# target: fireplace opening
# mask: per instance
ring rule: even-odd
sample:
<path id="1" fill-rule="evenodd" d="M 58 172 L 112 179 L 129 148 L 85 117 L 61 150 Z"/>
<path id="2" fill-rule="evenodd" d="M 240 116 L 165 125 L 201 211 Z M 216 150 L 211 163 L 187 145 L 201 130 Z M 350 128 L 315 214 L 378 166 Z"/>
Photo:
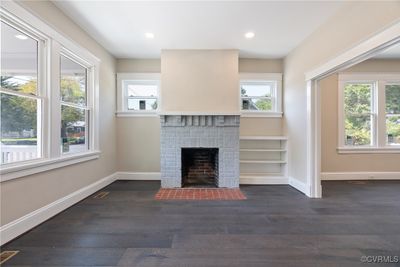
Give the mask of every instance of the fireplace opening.
<path id="1" fill-rule="evenodd" d="M 217 187 L 218 181 L 218 148 L 182 148 L 181 161 L 182 165 L 182 187 Z"/>

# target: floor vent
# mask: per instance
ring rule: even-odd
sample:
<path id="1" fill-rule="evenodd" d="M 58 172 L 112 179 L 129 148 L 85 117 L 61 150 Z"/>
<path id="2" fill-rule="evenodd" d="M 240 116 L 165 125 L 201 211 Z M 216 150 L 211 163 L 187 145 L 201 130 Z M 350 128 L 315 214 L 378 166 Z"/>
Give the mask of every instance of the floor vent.
<path id="1" fill-rule="evenodd" d="M 93 198 L 97 199 L 101 199 L 107 197 L 105 196 L 109 195 L 109 192 L 103 191 L 101 192 L 100 192 L 93 196 Z"/>
<path id="2" fill-rule="evenodd" d="M 18 253 L 20 251 L 3 251 L 2 253 L 1 251 L 0 258 L 0 264 L 2 264 L 9 260 L 10 259 Z"/>

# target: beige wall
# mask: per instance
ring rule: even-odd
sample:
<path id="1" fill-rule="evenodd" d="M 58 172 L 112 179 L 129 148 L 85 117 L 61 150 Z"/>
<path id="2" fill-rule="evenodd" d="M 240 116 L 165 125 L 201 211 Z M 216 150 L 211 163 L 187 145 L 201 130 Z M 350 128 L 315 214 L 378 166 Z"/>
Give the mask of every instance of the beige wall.
<path id="1" fill-rule="evenodd" d="M 238 69 L 238 50 L 162 50 L 161 55 L 161 112 L 217 112 L 230 114 L 239 112 L 239 93 L 238 84 L 239 80 Z"/>
<path id="2" fill-rule="evenodd" d="M 383 172 L 400 171 L 400 154 L 337 154 L 338 140 L 338 75 L 334 74 L 320 81 L 321 95 L 321 104 L 322 108 L 321 115 L 322 122 L 321 137 L 322 148 L 321 149 L 322 172 Z M 353 72 L 400 72 L 400 59 L 371 59 L 356 65 L 344 71 L 346 73 Z"/>
<path id="3" fill-rule="evenodd" d="M 122 117 L 117 119 L 117 147 L 118 151 L 117 160 L 118 164 L 117 167 L 119 171 L 134 172 L 160 172 L 160 160 L 159 156 L 160 150 L 160 123 L 158 117 Z M 241 118 L 240 135 L 282 135 L 282 118 Z M 282 73 L 282 60 L 276 59 L 272 60 L 264 59 L 239 59 L 239 69 L 243 72 L 258 72 L 263 73 L 273 72 Z M 161 68 L 161 64 L 160 60 L 132 59 L 117 59 L 117 72 L 160 72 Z"/>
<path id="4" fill-rule="evenodd" d="M 400 1 L 386 2 L 377 2 L 349 2 L 324 24 L 304 41 L 285 58 L 284 65 L 284 87 L 285 85 L 284 110 L 285 114 L 284 121 L 284 130 L 289 136 L 290 161 L 289 168 L 289 175 L 299 181 L 306 182 L 307 151 L 306 112 L 306 93 L 305 72 L 309 71 L 339 54 L 349 49 L 370 36 L 395 22 L 400 19 Z"/>
<path id="5" fill-rule="evenodd" d="M 283 71 L 283 60 L 281 59 L 256 59 L 240 58 L 239 61 L 239 72 L 242 73 L 282 73 Z"/>
<path id="6" fill-rule="evenodd" d="M 117 72 L 120 73 L 161 73 L 161 60 L 159 59 L 117 59 Z"/>
<path id="7" fill-rule="evenodd" d="M 114 58 L 94 40 L 88 36 L 85 32 L 74 23 L 49 1 L 38 2 L 30 1 L 23 4 L 30 9 L 45 21 L 54 26 L 57 30 L 65 35 L 90 51 L 96 56 L 101 59 L 100 72 L 100 148 L 102 152 L 100 159 L 70 166 L 12 180 L 1 183 L 1 225 L 8 223 L 26 214 L 44 206 L 100 179 L 109 175 L 116 171 L 116 149 L 115 142 L 116 138 L 115 101 L 115 84 L 116 62 Z"/>

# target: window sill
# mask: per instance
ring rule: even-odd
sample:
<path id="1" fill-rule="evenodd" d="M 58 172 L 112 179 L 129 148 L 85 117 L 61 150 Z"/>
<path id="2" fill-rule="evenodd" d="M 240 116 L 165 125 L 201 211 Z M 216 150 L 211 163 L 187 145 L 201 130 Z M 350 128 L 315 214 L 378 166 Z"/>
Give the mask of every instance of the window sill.
<path id="1" fill-rule="evenodd" d="M 395 146 L 393 147 L 360 147 L 356 148 L 350 147 L 338 147 L 337 150 L 339 154 L 379 154 L 396 153 L 400 153 L 400 146 Z"/>
<path id="2" fill-rule="evenodd" d="M 256 117 L 273 118 L 280 118 L 283 116 L 283 112 L 268 112 L 250 111 L 242 111 L 241 113 L 241 117 Z"/>
<path id="3" fill-rule="evenodd" d="M 2 182 L 26 176 L 59 168 L 71 165 L 88 161 L 98 159 L 101 152 L 99 151 L 92 151 L 73 155 L 64 156 L 59 158 L 51 159 L 45 159 L 27 162 L 24 162 L 18 165 L 2 167 L 0 171 L 1 177 L 0 182 Z"/>
<path id="4" fill-rule="evenodd" d="M 116 116 L 119 117 L 158 117 L 158 112 L 156 111 L 122 111 L 118 111 L 117 113 L 116 111 Z"/>

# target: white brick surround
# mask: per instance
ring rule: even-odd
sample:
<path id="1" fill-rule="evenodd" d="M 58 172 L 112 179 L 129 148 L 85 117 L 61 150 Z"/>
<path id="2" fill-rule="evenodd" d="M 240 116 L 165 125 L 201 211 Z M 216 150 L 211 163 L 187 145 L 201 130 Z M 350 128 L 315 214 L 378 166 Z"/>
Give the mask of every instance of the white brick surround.
<path id="1" fill-rule="evenodd" d="M 205 116 L 201 115 L 197 116 L 189 115 L 161 115 L 160 121 L 161 125 L 161 186 L 164 188 L 180 188 L 182 183 L 181 162 L 181 152 L 182 148 L 218 148 L 219 152 L 218 160 L 219 176 L 217 180 L 217 186 L 220 187 L 234 188 L 239 187 L 239 134 L 240 116 L 236 115 L 209 115 Z"/>

